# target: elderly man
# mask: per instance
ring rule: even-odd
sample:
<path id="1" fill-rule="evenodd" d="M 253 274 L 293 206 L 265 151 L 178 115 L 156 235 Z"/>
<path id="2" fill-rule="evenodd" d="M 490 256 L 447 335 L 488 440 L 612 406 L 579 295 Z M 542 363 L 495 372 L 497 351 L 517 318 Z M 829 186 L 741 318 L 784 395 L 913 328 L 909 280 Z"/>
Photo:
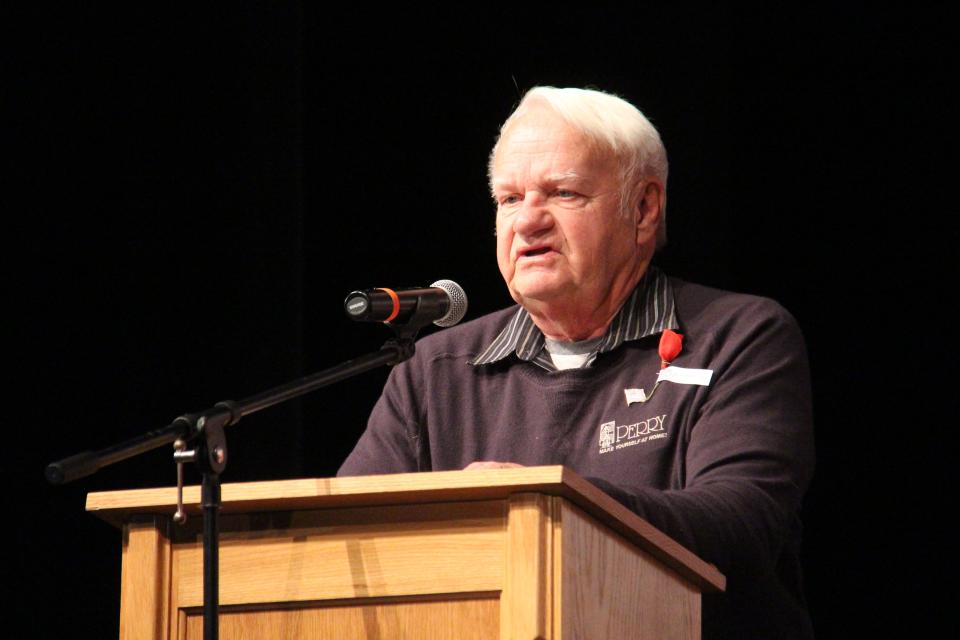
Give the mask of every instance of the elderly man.
<path id="1" fill-rule="evenodd" d="M 792 317 L 771 300 L 719 291 L 669 278 L 650 264 L 656 247 L 663 239 L 667 157 L 657 132 L 636 107 L 604 92 L 541 87 L 531 90 L 503 126 L 489 163 L 491 187 L 497 206 L 497 260 L 510 292 L 518 305 L 420 340 L 416 357 L 394 369 L 361 439 L 338 473 L 345 475 L 560 463 L 578 471 L 648 521 L 721 569 L 728 577 L 728 593 L 704 599 L 704 637 L 797 638 L 813 637 L 801 590 L 798 510 L 813 467 L 809 381 L 803 341 Z M 658 381 L 665 359 L 675 365 Z"/>

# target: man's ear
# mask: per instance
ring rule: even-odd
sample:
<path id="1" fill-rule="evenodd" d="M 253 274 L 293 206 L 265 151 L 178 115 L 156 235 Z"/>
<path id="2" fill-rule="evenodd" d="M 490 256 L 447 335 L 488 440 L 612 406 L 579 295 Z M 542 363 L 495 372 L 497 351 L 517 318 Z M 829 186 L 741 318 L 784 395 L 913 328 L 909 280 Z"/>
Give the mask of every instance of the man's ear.
<path id="1" fill-rule="evenodd" d="M 636 201 L 636 236 L 637 244 L 643 244 L 656 239 L 657 230 L 661 222 L 665 201 L 665 191 L 662 184 L 654 178 L 644 179 L 640 187 L 640 192 Z"/>

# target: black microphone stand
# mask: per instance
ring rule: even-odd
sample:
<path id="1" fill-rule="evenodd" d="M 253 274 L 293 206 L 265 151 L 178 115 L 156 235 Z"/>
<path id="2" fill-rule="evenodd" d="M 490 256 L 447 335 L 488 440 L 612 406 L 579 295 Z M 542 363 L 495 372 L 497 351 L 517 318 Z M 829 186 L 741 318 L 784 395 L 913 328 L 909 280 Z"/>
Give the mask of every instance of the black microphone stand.
<path id="1" fill-rule="evenodd" d="M 386 342 L 379 350 L 236 402 L 223 401 L 204 411 L 179 416 L 169 425 L 95 452 L 87 451 L 50 464 L 45 469 L 46 479 L 53 484 L 62 484 L 91 475 L 102 468 L 174 442 L 178 476 L 178 508 L 173 520 L 181 524 L 185 519 L 182 504 L 183 473 L 182 464 L 194 461 L 202 475 L 201 502 L 204 523 L 203 538 L 204 640 L 218 640 L 219 548 L 220 474 L 225 470 L 227 459 L 225 427 L 235 424 L 243 417 L 384 365 L 395 365 L 412 357 L 415 350 L 415 337 L 420 328 L 431 322 L 415 315 L 403 326 L 388 325 L 395 331 L 395 338 Z M 185 450 L 189 444 L 195 445 L 193 450 Z"/>

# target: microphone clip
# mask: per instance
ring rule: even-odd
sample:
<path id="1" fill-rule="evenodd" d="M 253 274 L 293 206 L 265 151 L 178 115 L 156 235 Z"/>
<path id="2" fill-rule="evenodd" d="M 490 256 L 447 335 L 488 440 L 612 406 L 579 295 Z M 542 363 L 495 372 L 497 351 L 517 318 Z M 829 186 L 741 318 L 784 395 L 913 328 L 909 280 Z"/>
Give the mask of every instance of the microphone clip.
<path id="1" fill-rule="evenodd" d="M 416 337 L 420 329 L 427 324 L 429 324 L 429 320 L 425 323 L 408 323 L 399 325 L 390 323 L 384 323 L 390 327 L 394 334 L 394 338 L 384 343 L 382 350 L 393 350 L 396 355 L 394 359 L 386 364 L 390 366 L 394 366 L 413 357 L 415 350 L 415 345 Z"/>

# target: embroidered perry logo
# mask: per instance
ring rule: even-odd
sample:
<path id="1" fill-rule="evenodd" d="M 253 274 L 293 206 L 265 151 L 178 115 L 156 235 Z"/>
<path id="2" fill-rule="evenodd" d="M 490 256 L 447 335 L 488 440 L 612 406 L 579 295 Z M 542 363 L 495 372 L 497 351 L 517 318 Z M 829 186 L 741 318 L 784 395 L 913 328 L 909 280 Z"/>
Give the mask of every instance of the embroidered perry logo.
<path id="1" fill-rule="evenodd" d="M 657 439 L 666 438 L 665 423 L 667 413 L 634 423 L 625 425 L 618 425 L 613 421 L 601 423 L 599 433 L 599 453 L 605 453 Z"/>

